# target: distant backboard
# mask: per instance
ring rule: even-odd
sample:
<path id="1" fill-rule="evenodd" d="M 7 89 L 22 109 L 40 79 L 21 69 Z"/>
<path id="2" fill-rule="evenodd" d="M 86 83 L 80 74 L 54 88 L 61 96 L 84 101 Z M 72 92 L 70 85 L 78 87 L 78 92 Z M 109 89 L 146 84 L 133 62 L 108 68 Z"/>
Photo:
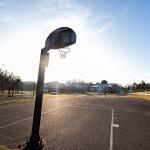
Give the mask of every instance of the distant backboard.
<path id="1" fill-rule="evenodd" d="M 76 43 L 76 34 L 71 28 L 65 27 L 61 27 L 57 29 L 52 32 L 47 38 L 45 43 L 45 47 L 48 47 L 52 49 L 57 49 L 66 47 Z"/>

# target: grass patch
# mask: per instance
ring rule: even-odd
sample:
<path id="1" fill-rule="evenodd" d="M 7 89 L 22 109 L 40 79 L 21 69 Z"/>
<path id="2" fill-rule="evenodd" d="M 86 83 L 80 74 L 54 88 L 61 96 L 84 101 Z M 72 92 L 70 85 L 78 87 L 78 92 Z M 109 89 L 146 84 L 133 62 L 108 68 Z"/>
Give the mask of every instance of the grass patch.
<path id="1" fill-rule="evenodd" d="M 109 97 L 116 98 L 124 98 L 135 99 L 139 99 L 150 100 L 150 91 L 146 92 L 148 91 L 144 92 L 136 92 L 130 93 L 126 95 L 121 95 L 123 96 L 117 95 L 111 96 Z"/>
<path id="2" fill-rule="evenodd" d="M 7 100 L 9 101 L 6 100 L 0 101 L 0 105 L 7 104 L 12 104 L 15 103 L 13 104 L 18 103 L 22 103 L 27 102 L 32 100 L 34 99 L 27 99 L 29 100 L 25 99 L 19 99 L 15 100 Z"/>
<path id="3" fill-rule="evenodd" d="M 114 94 L 106 95 L 107 98 L 110 98 L 108 97 L 113 98 L 126 99 L 139 99 L 150 100 L 150 91 L 146 91 L 144 92 L 139 92 L 129 93 L 125 95 L 118 95 Z"/>
<path id="4" fill-rule="evenodd" d="M 130 97 L 133 98 L 138 98 L 148 100 L 150 100 L 150 92 L 148 91 L 149 92 L 145 91 L 147 92 L 139 92 L 131 93 Z"/>
<path id="5" fill-rule="evenodd" d="M 49 93 L 43 95 L 45 96 L 42 97 L 47 98 L 64 98 L 69 97 L 80 96 L 84 94 L 47 94 Z"/>
<path id="6" fill-rule="evenodd" d="M 11 149 L 7 147 L 0 145 L 0 150 L 20 150 L 18 149 Z"/>
<path id="7" fill-rule="evenodd" d="M 0 105 L 7 104 L 12 104 L 23 103 L 31 101 L 34 101 L 35 99 L 35 97 L 31 96 L 33 97 L 28 97 L 22 96 L 24 97 L 0 97 Z M 44 100 L 58 99 L 69 98 L 77 96 L 81 96 L 84 94 L 47 94 L 49 93 L 43 95 L 43 97 Z"/>

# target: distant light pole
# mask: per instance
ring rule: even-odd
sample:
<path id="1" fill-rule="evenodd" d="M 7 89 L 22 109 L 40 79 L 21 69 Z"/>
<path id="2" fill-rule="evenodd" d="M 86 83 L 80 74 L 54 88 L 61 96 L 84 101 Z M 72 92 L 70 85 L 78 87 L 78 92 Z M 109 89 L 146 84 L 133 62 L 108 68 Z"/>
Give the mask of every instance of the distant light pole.
<path id="1" fill-rule="evenodd" d="M 22 85 L 21 89 L 22 87 L 22 98 L 23 96 L 24 85 L 23 80 L 21 85 Z"/>
<path id="2" fill-rule="evenodd" d="M 49 66 L 48 65 L 49 57 L 49 53 L 47 52 L 51 49 L 55 49 L 64 48 L 71 45 L 76 43 L 76 35 L 74 31 L 70 28 L 66 27 L 62 27 L 53 31 L 47 38 L 45 44 L 45 46 L 41 51 L 40 59 L 38 77 L 36 95 L 34 112 L 32 128 L 32 130 L 30 138 L 25 147 L 24 150 L 41 150 L 44 146 L 44 140 L 40 137 L 39 133 L 40 127 L 40 123 L 42 106 L 43 92 L 44 79 L 45 73 L 45 67 Z"/>
<path id="3" fill-rule="evenodd" d="M 33 97 L 35 95 L 35 91 L 36 83 L 34 81 L 33 86 Z"/>

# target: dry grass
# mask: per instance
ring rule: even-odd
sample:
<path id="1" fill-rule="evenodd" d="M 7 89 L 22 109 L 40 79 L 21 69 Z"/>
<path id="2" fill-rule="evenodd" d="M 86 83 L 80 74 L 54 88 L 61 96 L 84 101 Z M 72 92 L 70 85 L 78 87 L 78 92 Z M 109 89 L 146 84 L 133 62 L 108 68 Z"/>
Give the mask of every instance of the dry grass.
<path id="1" fill-rule="evenodd" d="M 80 94 L 44 94 L 44 98 L 59 98 L 70 97 L 78 95 L 82 95 Z"/>
<path id="2" fill-rule="evenodd" d="M 106 95 L 106 97 L 116 98 L 120 98 L 118 99 L 123 98 L 123 99 L 126 98 L 131 98 L 129 99 L 136 98 L 141 99 L 150 100 L 150 91 L 145 91 L 147 92 L 138 92 L 132 93 L 125 95 L 121 95 L 123 96 L 114 94 L 110 95 Z M 9 97 L 4 97 L 4 100 L 3 97 L 0 97 L 0 104 L 18 103 L 22 103 L 30 101 L 35 99 L 35 97 L 31 96 L 33 97 L 25 97 L 17 96 L 19 97 L 15 96 L 17 97 L 7 98 Z M 81 96 L 85 95 L 83 94 L 44 94 L 44 100 L 58 99 L 69 98 Z M 96 95 L 99 96 L 105 96 L 103 95 Z"/>
<path id="3" fill-rule="evenodd" d="M 149 92 L 145 91 L 147 92 L 136 92 L 125 95 L 119 96 L 121 95 L 109 95 L 108 97 L 117 98 L 121 99 L 119 98 L 125 99 L 123 98 L 127 99 L 125 98 L 134 99 L 141 99 L 150 100 L 150 92 L 148 91 Z"/>
<path id="4" fill-rule="evenodd" d="M 1 95 L 0 100 L 0 105 L 5 104 L 10 104 L 15 103 L 13 104 L 17 103 L 15 104 L 20 103 L 22 103 L 34 100 L 36 98 L 32 96 L 25 97 L 24 95 L 23 97 L 21 96 L 7 97 L 8 96 L 2 97 Z M 83 94 L 44 94 L 44 100 L 58 99 L 69 98 L 77 96 L 81 96 Z"/>
<path id="5" fill-rule="evenodd" d="M 139 99 L 150 100 L 150 91 L 145 91 L 147 92 L 137 92 L 131 93 L 124 95 L 119 95 L 113 94 L 107 95 L 104 97 L 111 98 L 115 98 L 119 99 L 117 98 L 122 99 Z M 100 94 L 99 96 L 101 96 Z"/>
<path id="6" fill-rule="evenodd" d="M 17 149 L 11 149 L 7 147 L 0 145 L 0 150 L 19 150 Z"/>
<path id="7" fill-rule="evenodd" d="M 5 104 L 16 103 L 20 103 L 27 102 L 32 100 L 34 99 L 27 99 L 29 100 L 25 99 L 17 99 L 15 100 L 2 100 L 0 101 L 0 105 Z"/>
<path id="8" fill-rule="evenodd" d="M 150 92 L 148 91 L 144 92 L 137 92 L 133 93 L 128 97 L 134 98 L 138 98 L 148 100 L 150 100 Z"/>

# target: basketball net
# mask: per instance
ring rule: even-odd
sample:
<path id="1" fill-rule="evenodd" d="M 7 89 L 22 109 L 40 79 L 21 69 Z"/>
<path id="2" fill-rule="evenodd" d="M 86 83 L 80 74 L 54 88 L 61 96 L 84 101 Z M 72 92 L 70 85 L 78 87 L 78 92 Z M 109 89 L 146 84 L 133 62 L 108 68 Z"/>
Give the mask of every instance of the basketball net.
<path id="1" fill-rule="evenodd" d="M 60 53 L 60 58 L 62 59 L 66 58 L 67 53 L 70 52 L 70 48 L 69 47 L 65 47 L 65 48 L 58 49 Z"/>

